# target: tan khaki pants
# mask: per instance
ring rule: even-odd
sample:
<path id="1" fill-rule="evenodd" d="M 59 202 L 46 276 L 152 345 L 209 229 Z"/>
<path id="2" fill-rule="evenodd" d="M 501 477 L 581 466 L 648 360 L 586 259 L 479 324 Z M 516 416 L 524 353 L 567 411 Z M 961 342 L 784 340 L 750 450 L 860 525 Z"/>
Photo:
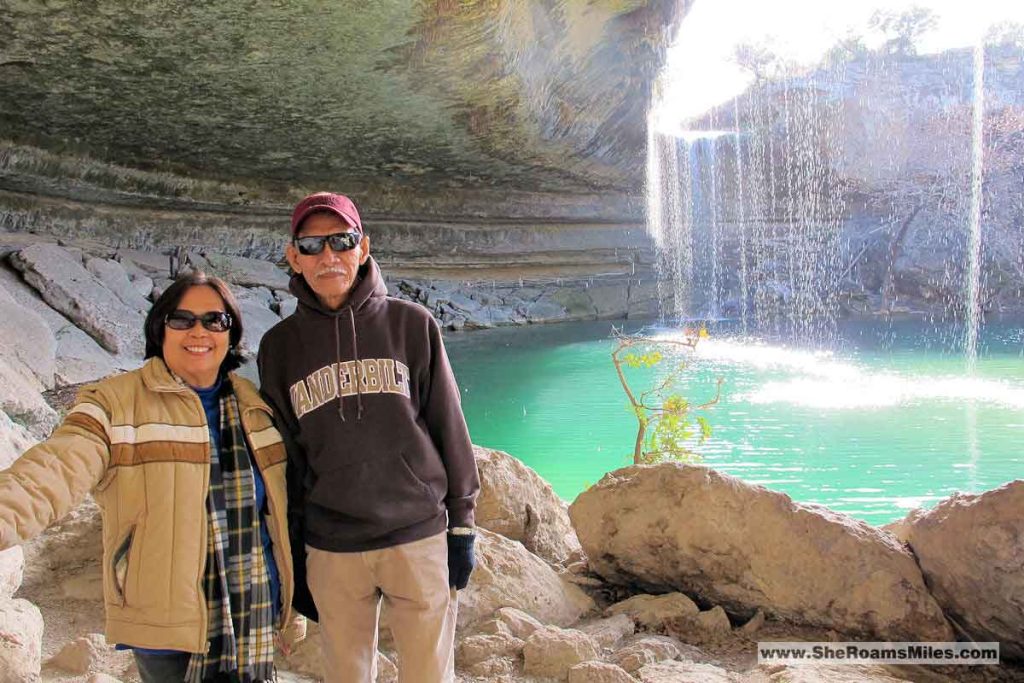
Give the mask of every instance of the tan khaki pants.
<path id="1" fill-rule="evenodd" d="M 388 605 L 390 625 L 398 650 L 399 683 L 448 683 L 454 680 L 454 639 L 457 610 L 456 593 L 449 589 L 446 532 L 425 539 L 380 550 L 350 553 L 335 553 L 307 547 L 308 584 L 319 613 L 325 659 L 325 683 L 373 683 L 376 678 L 377 629 L 381 596 Z"/>

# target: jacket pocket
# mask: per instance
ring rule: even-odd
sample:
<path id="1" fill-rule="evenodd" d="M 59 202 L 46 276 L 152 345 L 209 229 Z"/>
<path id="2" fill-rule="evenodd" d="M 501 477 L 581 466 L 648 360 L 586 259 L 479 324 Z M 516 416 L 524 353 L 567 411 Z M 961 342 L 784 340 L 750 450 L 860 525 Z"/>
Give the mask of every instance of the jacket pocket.
<path id="1" fill-rule="evenodd" d="M 121 606 L 126 606 L 126 591 L 130 554 L 136 528 L 134 524 L 128 531 L 125 537 L 117 547 L 114 552 L 111 559 L 111 573 L 115 595 Z"/>

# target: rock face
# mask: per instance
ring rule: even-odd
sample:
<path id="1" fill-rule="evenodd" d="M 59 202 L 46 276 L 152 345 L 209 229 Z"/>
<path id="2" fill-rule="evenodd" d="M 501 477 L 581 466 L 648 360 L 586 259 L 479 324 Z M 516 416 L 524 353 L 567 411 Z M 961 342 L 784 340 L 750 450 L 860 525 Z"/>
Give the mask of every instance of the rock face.
<path id="1" fill-rule="evenodd" d="M 43 620 L 38 608 L 25 600 L 0 598 L 0 683 L 30 683 L 39 680 L 41 661 L 41 643 L 43 631 Z"/>
<path id="2" fill-rule="evenodd" d="M 759 608 L 774 618 L 887 640 L 949 640 L 952 633 L 933 598 L 929 595 L 913 557 L 891 535 L 822 507 L 795 504 L 788 496 L 745 483 L 707 468 L 672 463 L 646 467 L 632 467 L 614 471 L 576 499 L 569 513 L 591 564 L 591 570 L 613 583 L 633 585 L 655 591 L 674 589 L 724 608 L 735 615 L 749 617 Z"/>
<path id="3" fill-rule="evenodd" d="M 136 309 L 127 305 L 67 251 L 55 245 L 35 244 L 12 255 L 12 263 L 24 273 L 25 280 L 38 290 L 50 305 L 68 317 L 111 353 L 141 357 L 144 347 L 140 331 L 143 327 L 144 316 Z"/>
<path id="4" fill-rule="evenodd" d="M 977 641 L 1001 641 L 1001 656 L 1005 659 L 1024 660 L 1024 558 L 1024 481 L 1018 480 L 979 495 L 956 494 L 931 510 L 908 519 L 905 538 L 916 556 L 933 595 L 950 619 Z"/>
<path id="5" fill-rule="evenodd" d="M 576 586 L 564 580 L 542 560 L 529 552 L 519 543 L 482 529 L 477 532 L 477 566 L 472 575 L 469 586 L 459 594 L 458 624 L 460 628 L 466 628 L 489 617 L 501 607 L 514 607 L 547 624 L 565 626 L 575 622 L 584 614 L 595 609 L 594 602 Z"/>
<path id="6" fill-rule="evenodd" d="M 554 492 L 550 485 L 532 470 L 513 457 L 500 451 L 476 447 L 474 451 L 481 481 L 481 489 L 475 511 L 477 525 L 510 539 L 520 541 L 527 550 L 553 563 L 562 562 L 580 547 L 563 502 Z"/>

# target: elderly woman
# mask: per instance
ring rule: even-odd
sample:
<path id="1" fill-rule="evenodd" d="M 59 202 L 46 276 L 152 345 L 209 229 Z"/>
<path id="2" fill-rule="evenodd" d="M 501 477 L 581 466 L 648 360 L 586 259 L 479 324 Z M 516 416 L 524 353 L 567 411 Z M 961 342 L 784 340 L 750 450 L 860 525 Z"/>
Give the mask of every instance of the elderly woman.
<path id="1" fill-rule="evenodd" d="M 285 451 L 269 409 L 251 383 L 231 372 L 243 362 L 238 347 L 243 332 L 236 301 L 222 280 L 194 272 L 175 281 L 154 304 L 145 322 L 146 362 L 140 369 L 109 378 L 81 390 L 76 404 L 50 438 L 30 449 L 0 475 L 0 550 L 28 540 L 65 515 L 92 490 L 103 517 L 103 578 L 107 641 L 132 650 L 144 683 L 223 681 L 255 682 L 272 679 L 275 636 L 284 649 L 300 637 L 301 625 L 291 619 L 293 576 L 286 521 Z"/>

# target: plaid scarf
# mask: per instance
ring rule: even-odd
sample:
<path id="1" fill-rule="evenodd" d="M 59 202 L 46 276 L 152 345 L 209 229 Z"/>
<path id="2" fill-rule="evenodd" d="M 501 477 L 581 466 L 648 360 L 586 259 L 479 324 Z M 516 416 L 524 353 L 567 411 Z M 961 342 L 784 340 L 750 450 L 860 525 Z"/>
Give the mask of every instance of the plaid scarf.
<path id="1" fill-rule="evenodd" d="M 269 576 L 263 552 L 259 512 L 255 506 L 255 489 L 251 459 L 240 418 L 238 405 L 229 381 L 225 380 L 220 396 L 221 428 L 219 452 L 211 452 L 210 482 L 208 500 L 208 546 L 204 590 L 208 606 L 208 652 L 192 654 L 185 683 L 198 683 L 221 675 L 242 683 L 271 679 L 273 675 L 273 614 Z"/>

